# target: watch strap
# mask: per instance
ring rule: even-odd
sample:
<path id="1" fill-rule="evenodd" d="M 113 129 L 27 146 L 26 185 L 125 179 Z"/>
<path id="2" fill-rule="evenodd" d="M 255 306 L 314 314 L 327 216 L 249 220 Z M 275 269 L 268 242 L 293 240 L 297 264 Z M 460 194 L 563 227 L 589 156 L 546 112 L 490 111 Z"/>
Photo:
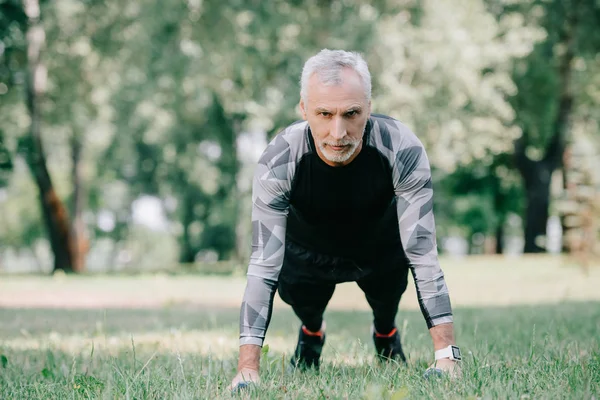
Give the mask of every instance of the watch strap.
<path id="1" fill-rule="evenodd" d="M 435 360 L 438 360 L 447 358 L 451 360 L 461 360 L 460 349 L 456 346 L 451 345 L 447 347 L 436 351 L 435 352 Z"/>

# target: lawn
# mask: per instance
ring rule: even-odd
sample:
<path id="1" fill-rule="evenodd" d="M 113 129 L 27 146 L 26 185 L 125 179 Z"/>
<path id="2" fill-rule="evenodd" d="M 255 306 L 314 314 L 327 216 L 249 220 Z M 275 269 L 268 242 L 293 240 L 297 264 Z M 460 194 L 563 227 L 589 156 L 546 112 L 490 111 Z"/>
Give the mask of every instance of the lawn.
<path id="1" fill-rule="evenodd" d="M 407 366 L 380 365 L 374 360 L 372 343 L 369 335 L 370 315 L 355 288 L 350 285 L 341 287 L 327 313 L 328 333 L 321 372 L 302 374 L 289 371 L 287 364 L 295 343 L 298 323 L 290 309 L 278 302 L 273 316 L 262 363 L 262 384 L 241 398 L 357 399 L 450 398 L 544 398 L 585 399 L 600 398 L 600 281 L 598 268 L 584 276 L 579 270 L 538 262 L 520 264 L 520 270 L 512 263 L 491 260 L 484 263 L 458 263 L 445 268 L 450 288 L 456 292 L 455 316 L 457 336 L 464 356 L 462 377 L 455 380 L 441 379 L 426 381 L 421 375 L 432 359 L 432 346 L 422 316 L 413 303 L 414 292 L 408 291 L 397 320 L 409 361 Z M 0 286 L 0 399 L 70 399 L 74 398 L 173 399 L 236 398 L 225 390 L 235 372 L 238 328 L 238 303 L 243 289 L 243 278 L 208 278 L 197 276 L 81 277 L 52 278 L 3 276 Z"/>

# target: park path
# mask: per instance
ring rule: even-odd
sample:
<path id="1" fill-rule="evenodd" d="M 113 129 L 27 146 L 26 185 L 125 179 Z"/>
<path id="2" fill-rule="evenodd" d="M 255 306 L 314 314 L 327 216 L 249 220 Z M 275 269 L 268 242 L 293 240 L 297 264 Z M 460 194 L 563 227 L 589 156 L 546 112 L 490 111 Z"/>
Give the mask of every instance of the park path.
<path id="1" fill-rule="evenodd" d="M 156 308 L 175 305 L 192 305 L 226 307 L 239 307 L 245 287 L 245 277 L 221 277 L 215 276 L 154 274 L 134 276 L 57 276 L 53 277 L 0 275 L 0 308 Z M 462 260 L 441 260 L 454 307 L 501 306 L 523 304 L 543 304 L 567 301 L 600 301 L 600 267 L 591 268 L 587 274 L 572 266 L 565 266 L 559 257 L 529 258 L 512 259 L 503 257 L 472 257 Z M 369 307 L 360 289 L 353 283 L 338 285 L 329 308 L 340 310 L 365 310 Z M 411 279 L 410 285 L 401 303 L 401 309 L 419 309 Z M 276 296 L 276 308 L 282 305 L 281 300 Z"/>

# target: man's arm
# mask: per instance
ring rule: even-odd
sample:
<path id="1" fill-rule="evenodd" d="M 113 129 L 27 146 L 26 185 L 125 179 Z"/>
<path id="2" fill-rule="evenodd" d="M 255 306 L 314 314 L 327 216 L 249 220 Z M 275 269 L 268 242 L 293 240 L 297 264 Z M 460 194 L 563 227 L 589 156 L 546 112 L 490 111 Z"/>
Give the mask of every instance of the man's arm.
<path id="1" fill-rule="evenodd" d="M 443 272 L 439 264 L 437 251 L 436 230 L 433 209 L 433 192 L 429 162 L 421 144 L 415 138 L 415 143 L 397 152 L 395 170 L 395 188 L 397 199 L 397 208 L 399 223 L 400 236 L 414 279 L 419 303 L 424 317 L 429 328 L 442 324 L 453 322 L 452 313 L 448 290 L 445 281 Z"/>
<path id="2" fill-rule="evenodd" d="M 400 234 L 406 255 L 409 261 L 415 284 L 420 307 L 430 332 L 434 346 L 435 351 L 454 344 L 454 337 L 452 311 L 448 290 L 445 282 L 444 275 L 440 267 L 437 255 L 436 232 L 433 211 L 433 192 L 429 162 L 422 144 L 416 138 L 397 152 L 394 167 L 394 181 L 397 200 L 397 206 Z"/>
<path id="3" fill-rule="evenodd" d="M 443 349 L 451 345 L 455 345 L 454 331 L 452 323 L 447 323 L 445 324 L 441 324 L 433 327 L 429 329 L 433 342 L 435 351 Z"/>
<path id="4" fill-rule="evenodd" d="M 249 345 L 241 345 L 239 350 L 238 371 L 248 370 L 259 371 L 261 350 L 261 346 L 248 344 Z"/>
<path id="5" fill-rule="evenodd" d="M 240 346 L 239 355 L 238 368 L 237 373 L 229 387 L 230 390 L 237 388 L 241 382 L 252 382 L 256 383 L 259 382 L 259 370 L 261 350 L 261 346 L 249 344 Z"/>
<path id="6" fill-rule="evenodd" d="M 445 323 L 430 328 L 430 332 L 434 346 L 434 351 L 440 350 L 446 348 L 451 345 L 455 345 L 454 331 L 452 323 Z M 449 373 L 453 376 L 456 376 L 460 370 L 455 361 L 448 359 L 442 359 L 434 361 L 430 366 L 429 369 L 438 369 Z"/>
<path id="7" fill-rule="evenodd" d="M 278 276 L 282 266 L 285 246 L 285 235 L 287 215 L 289 204 L 290 179 L 292 175 L 290 168 L 294 168 L 289 158 L 289 145 L 280 133 L 269 145 L 257 165 L 253 182 L 252 237 L 252 250 L 247 275 L 247 283 L 240 312 L 240 350 L 237 374 L 232 383 L 233 388 L 240 382 L 257 381 L 260 362 L 260 352 L 270 320 L 274 296 L 277 286 Z"/>
<path id="8" fill-rule="evenodd" d="M 248 275 L 246 289 L 240 312 L 240 347 L 237 373 L 230 386 L 231 389 L 235 388 L 240 382 L 253 382 L 257 383 L 259 380 L 259 373 L 261 349 L 271 317 L 273 300 L 274 295 L 276 288 L 276 281 L 257 277 L 252 275 Z"/>

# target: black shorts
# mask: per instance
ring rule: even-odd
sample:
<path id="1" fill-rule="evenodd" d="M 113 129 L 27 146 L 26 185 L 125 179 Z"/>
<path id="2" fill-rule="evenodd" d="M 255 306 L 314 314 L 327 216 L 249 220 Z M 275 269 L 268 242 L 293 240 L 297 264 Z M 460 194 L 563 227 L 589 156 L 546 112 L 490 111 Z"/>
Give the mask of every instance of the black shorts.
<path id="1" fill-rule="evenodd" d="M 291 306 L 304 325 L 313 330 L 318 330 L 321 325 L 323 313 L 335 290 L 336 283 L 355 281 L 363 292 L 373 311 L 375 328 L 380 332 L 389 332 L 394 325 L 400 299 L 407 287 L 408 271 L 408 263 L 403 251 L 395 249 L 373 255 L 373 263 L 362 263 L 343 258 L 314 253 L 288 241 L 278 284 L 278 293 L 282 300 Z"/>
<path id="2" fill-rule="evenodd" d="M 399 245 L 367 254 L 359 261 L 348 258 L 327 255 L 308 250 L 292 242 L 287 239 L 285 254 L 279 281 L 288 284 L 310 283 L 315 284 L 336 284 L 344 282 L 357 282 L 367 278 L 404 277 L 396 282 L 401 285 L 406 285 L 408 269 L 408 260 L 400 244 Z"/>

